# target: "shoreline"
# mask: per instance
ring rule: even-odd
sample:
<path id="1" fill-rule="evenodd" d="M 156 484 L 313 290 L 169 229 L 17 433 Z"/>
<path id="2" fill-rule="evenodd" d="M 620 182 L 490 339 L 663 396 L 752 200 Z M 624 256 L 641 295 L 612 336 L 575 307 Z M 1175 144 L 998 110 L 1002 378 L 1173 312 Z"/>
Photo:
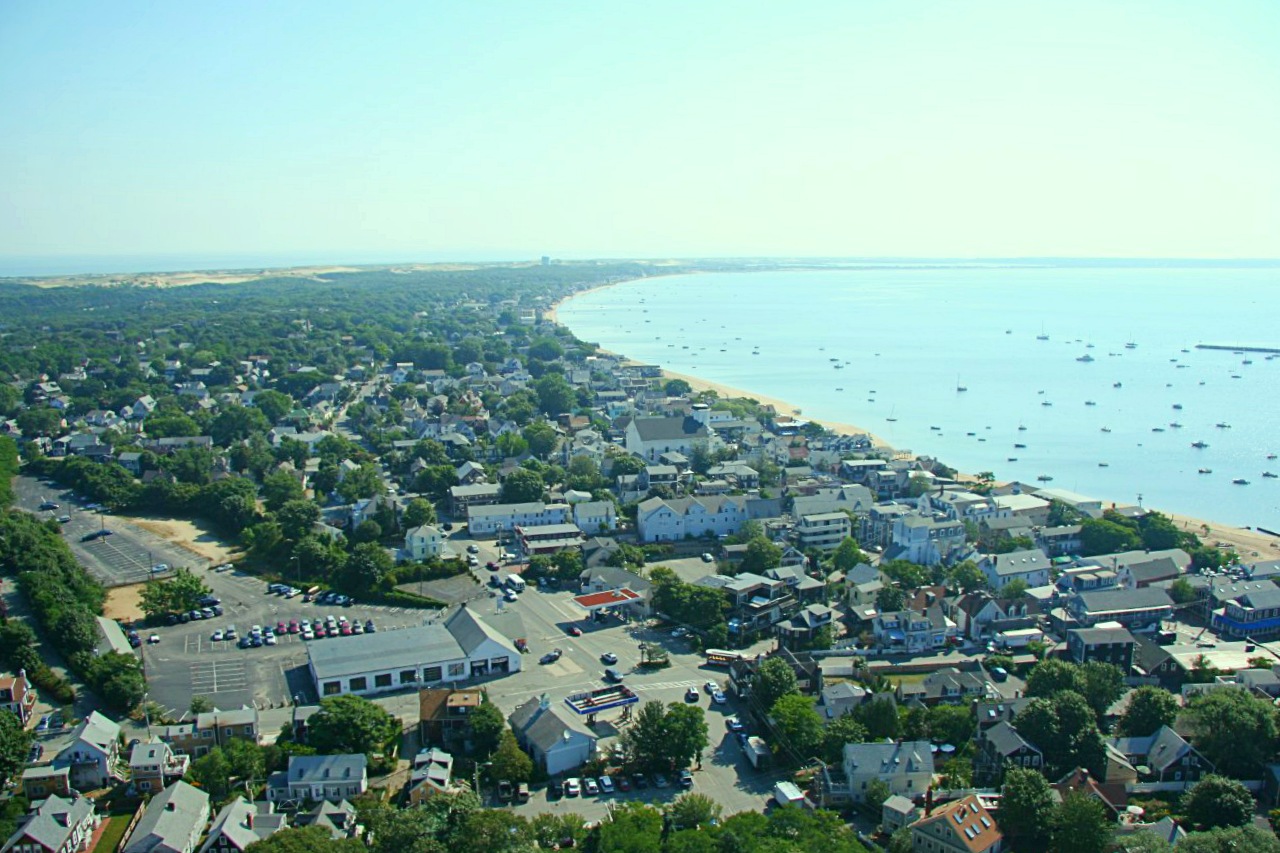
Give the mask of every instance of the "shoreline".
<path id="1" fill-rule="evenodd" d="M 1210 532 L 1202 537 L 1207 545 L 1216 540 L 1226 542 L 1236 550 L 1242 562 L 1253 560 L 1280 559 L 1280 538 L 1258 532 L 1253 526 L 1243 527 L 1202 519 L 1175 512 L 1148 508 L 1166 515 L 1178 526 L 1201 535 L 1206 527 Z M 762 404 L 772 405 L 780 413 L 790 413 L 801 410 L 789 402 L 693 376 L 672 371 L 658 365 L 664 379 L 683 379 L 696 391 L 712 390 L 723 398 L 753 399 Z M 542 318 L 573 333 L 558 317 L 558 309 L 568 300 L 596 291 L 635 281 L 643 281 L 650 276 L 598 285 L 575 292 L 555 301 L 543 314 Z M 809 419 L 841 434 L 852 435 L 865 434 L 871 438 L 874 449 L 895 451 L 893 447 L 869 430 L 851 424 L 815 418 Z M 634 361 L 624 354 L 598 347 L 598 352 L 628 361 Z M 977 480 L 972 473 L 957 471 L 957 480 Z M 1118 501 L 1101 498 L 1104 504 L 1121 505 Z M 997 483 L 1011 482 L 998 478 Z"/>

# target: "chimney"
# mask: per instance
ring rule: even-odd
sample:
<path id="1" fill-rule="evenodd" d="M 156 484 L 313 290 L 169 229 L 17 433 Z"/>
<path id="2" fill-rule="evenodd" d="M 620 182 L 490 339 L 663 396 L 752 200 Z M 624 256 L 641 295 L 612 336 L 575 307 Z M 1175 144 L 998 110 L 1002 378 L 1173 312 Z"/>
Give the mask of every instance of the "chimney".
<path id="1" fill-rule="evenodd" d="M 246 828 L 252 830 L 254 821 L 254 814 L 251 809 L 246 816 L 245 820 L 245 824 Z"/>
<path id="2" fill-rule="evenodd" d="M 539 709 L 542 711 L 547 711 L 550 707 L 550 701 L 548 695 L 544 693 L 539 697 Z"/>
<path id="3" fill-rule="evenodd" d="M 927 817 L 930 815 L 934 805 L 934 798 L 933 787 L 929 786 L 926 791 L 925 806 L 925 816 Z"/>

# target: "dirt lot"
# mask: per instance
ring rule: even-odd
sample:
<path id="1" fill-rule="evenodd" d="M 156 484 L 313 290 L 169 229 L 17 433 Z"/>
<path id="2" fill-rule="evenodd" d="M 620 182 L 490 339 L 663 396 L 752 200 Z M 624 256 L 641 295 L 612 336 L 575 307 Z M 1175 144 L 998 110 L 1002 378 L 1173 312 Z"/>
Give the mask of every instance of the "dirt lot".
<path id="1" fill-rule="evenodd" d="M 223 543 L 216 535 L 197 521 L 125 516 L 125 520 L 215 564 L 219 564 L 232 561 L 237 552 Z"/>
<path id="2" fill-rule="evenodd" d="M 130 622 L 143 619 L 144 615 L 140 607 L 140 595 L 144 584 L 115 587 L 108 589 L 104 610 L 104 616 L 123 622 Z"/>

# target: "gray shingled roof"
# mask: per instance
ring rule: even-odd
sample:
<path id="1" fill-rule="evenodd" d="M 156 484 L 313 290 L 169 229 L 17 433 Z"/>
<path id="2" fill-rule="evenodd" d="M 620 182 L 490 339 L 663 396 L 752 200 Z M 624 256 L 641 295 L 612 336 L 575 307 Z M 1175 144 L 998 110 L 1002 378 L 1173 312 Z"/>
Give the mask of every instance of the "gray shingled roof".
<path id="1" fill-rule="evenodd" d="M 339 642 L 308 643 L 307 652 L 319 680 L 367 674 L 371 669 L 390 670 L 401 668 L 416 668 L 422 665 L 462 659 L 466 656 L 460 643 L 444 625 L 433 624 L 394 631 L 383 631 L 344 638 Z"/>
<path id="2" fill-rule="evenodd" d="M 124 853 L 149 853 L 156 850 L 184 850 L 191 837 L 199 834 L 196 829 L 202 830 L 209 802 L 208 794 L 182 781 L 177 781 L 152 798 L 130 837 L 129 843 L 124 849 Z"/>
<path id="3" fill-rule="evenodd" d="M 199 849 L 201 853 L 208 853 L 223 836 L 240 850 L 246 849 L 250 844 L 266 838 L 287 826 L 286 815 L 274 813 L 271 803 L 254 804 L 238 797 L 220 811 L 210 828 L 207 839 Z"/>
<path id="4" fill-rule="evenodd" d="M 3 845 L 6 850 L 20 838 L 25 837 L 52 850 L 59 850 L 69 837 L 73 829 L 94 811 L 92 801 L 80 796 L 70 799 L 52 795 L 33 808 L 26 821 Z"/>

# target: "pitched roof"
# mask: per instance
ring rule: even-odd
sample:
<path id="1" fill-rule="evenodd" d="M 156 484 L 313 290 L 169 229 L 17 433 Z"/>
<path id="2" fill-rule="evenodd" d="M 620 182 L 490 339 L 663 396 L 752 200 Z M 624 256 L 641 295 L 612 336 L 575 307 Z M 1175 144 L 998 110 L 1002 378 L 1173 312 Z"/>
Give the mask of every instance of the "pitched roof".
<path id="1" fill-rule="evenodd" d="M 256 804 L 248 802 L 241 797 L 237 797 L 219 812 L 210 828 L 207 839 L 200 848 L 200 853 L 208 853 L 223 836 L 240 850 L 244 850 L 251 844 L 268 837 L 287 826 L 286 814 L 275 814 L 273 804 L 269 802 Z"/>
<path id="2" fill-rule="evenodd" d="M 691 417 L 646 417 L 633 419 L 632 423 L 642 441 L 656 441 L 700 437 L 707 437 L 709 434 L 705 426 Z"/>
<path id="3" fill-rule="evenodd" d="M 1134 589 L 1122 589 L 1080 593 L 1077 598 L 1080 608 L 1086 612 L 1114 612 L 1147 609 L 1172 606 L 1172 600 L 1164 590 L 1153 587 Z"/>
<path id="4" fill-rule="evenodd" d="M 539 697 L 533 697 L 515 709 L 508 719 L 513 728 L 520 732 L 524 739 L 537 747 L 545 753 L 560 741 L 570 739 L 572 732 L 584 736 L 594 741 L 597 737 L 594 732 L 584 727 L 574 716 L 562 715 L 557 708 Z"/>
<path id="5" fill-rule="evenodd" d="M 868 743 L 846 744 L 843 751 L 844 764 L 865 772 L 872 772 L 882 777 L 912 773 L 934 773 L 934 764 L 930 744 L 926 741 L 905 741 L 901 743 Z"/>
<path id="6" fill-rule="evenodd" d="M 288 765 L 287 778 L 289 782 L 322 782 L 328 779 L 347 779 L 358 780 L 364 775 L 367 764 L 367 757 L 363 754 L 339 754 L 335 755 L 298 755 L 290 756 Z"/>
<path id="7" fill-rule="evenodd" d="M 75 827 L 87 818 L 94 810 L 92 800 L 77 795 L 73 798 L 64 798 L 52 795 L 32 808 L 25 823 L 16 830 L 5 843 L 4 849 L 8 849 L 20 839 L 26 838 L 50 850 L 60 850 L 68 839 Z"/>
<path id="8" fill-rule="evenodd" d="M 320 680 L 363 674 L 374 668 L 385 670 L 400 668 L 412 668 L 425 664 L 464 659 L 466 655 L 460 643 L 446 627 L 437 623 L 394 631 L 382 631 L 343 638 L 339 643 L 308 643 L 307 652 L 316 677 Z"/>
<path id="9" fill-rule="evenodd" d="M 464 604 L 445 620 L 444 627 L 450 632 L 464 652 L 469 656 L 488 639 L 502 646 L 513 655 L 518 655 L 518 652 L 509 640 L 486 623 Z"/>
<path id="10" fill-rule="evenodd" d="M 1024 738 L 1020 734 L 1012 724 L 1006 721 L 1002 721 L 986 730 L 982 736 L 991 744 L 998 754 L 1005 756 L 1011 755 L 1022 749 L 1032 749 L 1039 753 L 1039 749 Z"/>
<path id="11" fill-rule="evenodd" d="M 72 735 L 72 743 L 83 741 L 96 746 L 105 751 L 110 751 L 111 745 L 117 741 L 120 733 L 120 725 L 95 711 L 91 711 L 89 715 L 77 726 Z"/>
<path id="12" fill-rule="evenodd" d="M 989 850 L 1001 840 L 1002 834 L 995 820 L 981 803 L 976 795 L 970 794 L 962 799 L 937 807 L 932 814 L 913 825 L 913 829 L 924 830 L 928 828 L 945 826 L 949 835 L 964 848 L 975 852 Z"/>
<path id="13" fill-rule="evenodd" d="M 152 798 L 130 837 L 123 853 L 150 853 L 150 851 L 185 850 L 192 837 L 198 835 L 207 814 L 209 799 L 208 794 L 182 781 L 176 781 Z"/>
<path id="14" fill-rule="evenodd" d="M 1031 549 L 995 555 L 991 561 L 995 572 L 998 576 L 1005 577 L 1042 570 L 1047 570 L 1050 566 L 1050 562 L 1046 554 L 1041 549 Z"/>

